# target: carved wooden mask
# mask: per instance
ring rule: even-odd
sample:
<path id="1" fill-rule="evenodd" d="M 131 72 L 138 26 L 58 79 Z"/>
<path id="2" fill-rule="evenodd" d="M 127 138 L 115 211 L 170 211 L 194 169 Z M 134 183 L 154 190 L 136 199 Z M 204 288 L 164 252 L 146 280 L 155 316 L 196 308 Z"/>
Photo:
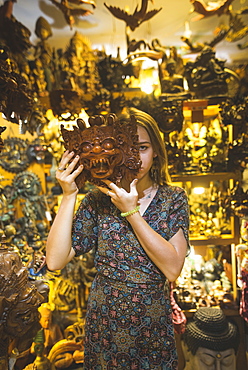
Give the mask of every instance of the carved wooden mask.
<path id="1" fill-rule="evenodd" d="M 86 127 L 85 122 L 81 119 L 77 119 L 77 126 L 72 130 L 66 130 L 62 124 L 61 129 L 65 149 L 71 151 L 80 156 L 79 164 L 83 164 L 84 168 L 82 172 L 76 179 L 77 186 L 80 188 L 88 181 L 96 185 L 104 185 L 101 180 L 108 179 L 116 184 L 124 177 L 129 183 L 136 177 L 141 164 L 138 145 L 137 124 L 133 115 L 128 122 L 121 124 L 115 114 L 110 114 L 106 116 L 99 115 L 90 117 L 89 122 L 90 127 Z"/>

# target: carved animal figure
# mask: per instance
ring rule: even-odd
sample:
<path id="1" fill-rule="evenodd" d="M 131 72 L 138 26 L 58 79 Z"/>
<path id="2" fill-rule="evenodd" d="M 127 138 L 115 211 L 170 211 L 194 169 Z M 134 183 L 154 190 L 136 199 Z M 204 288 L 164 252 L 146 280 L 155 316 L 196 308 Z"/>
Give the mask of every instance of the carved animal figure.
<path id="1" fill-rule="evenodd" d="M 225 38 L 229 31 L 229 29 L 221 28 L 219 26 L 219 29 L 216 29 L 216 35 L 210 42 L 198 43 L 193 44 L 193 43 L 189 38 L 182 36 L 181 39 L 187 45 L 185 49 L 189 51 L 189 53 L 198 53 L 202 51 L 205 46 L 209 46 L 213 48 L 214 47 Z"/>
<path id="2" fill-rule="evenodd" d="M 141 7 L 139 11 L 137 6 L 133 14 L 130 14 L 123 10 L 119 8 L 111 6 L 108 6 L 105 2 L 104 4 L 106 8 L 110 11 L 112 15 L 117 18 L 124 21 L 126 23 L 126 27 L 128 27 L 133 31 L 138 27 L 144 22 L 150 19 L 163 9 L 162 8 L 158 9 L 154 9 L 150 11 L 147 11 L 148 5 L 148 1 L 150 0 L 142 0 Z"/>
<path id="3" fill-rule="evenodd" d="M 63 0 L 62 0 L 59 2 L 55 0 L 49 0 L 60 10 L 61 10 L 64 15 L 65 19 L 67 23 L 70 27 L 71 30 L 72 28 L 72 27 L 75 22 L 74 16 L 87 16 L 93 13 L 89 10 L 88 9 L 78 8 L 73 8 L 69 6 L 68 0 Z M 69 0 L 69 2 L 70 2 L 77 3 L 74 1 Z M 93 3 L 90 4 L 94 7 Z M 82 3 L 78 1 L 80 4 Z"/>
<path id="4" fill-rule="evenodd" d="M 93 8 L 96 8 L 96 5 L 94 0 L 67 0 L 71 3 L 76 5 L 80 5 L 85 4 L 92 5 Z"/>
<path id="5" fill-rule="evenodd" d="M 194 11 L 200 14 L 192 20 L 196 21 L 197 20 L 215 15 L 219 16 L 225 13 L 229 6 L 234 1 L 232 0 L 220 0 L 216 2 L 212 3 L 207 3 L 207 4 L 202 0 L 190 0 L 190 1 L 193 5 L 193 11 Z"/>

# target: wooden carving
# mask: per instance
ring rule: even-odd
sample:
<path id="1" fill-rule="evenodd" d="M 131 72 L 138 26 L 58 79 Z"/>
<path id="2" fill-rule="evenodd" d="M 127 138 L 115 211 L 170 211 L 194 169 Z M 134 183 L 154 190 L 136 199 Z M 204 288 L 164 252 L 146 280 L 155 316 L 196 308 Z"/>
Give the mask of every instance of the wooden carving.
<path id="1" fill-rule="evenodd" d="M 193 5 L 193 11 L 197 12 L 198 14 L 199 15 L 192 19 L 194 21 L 198 20 L 215 15 L 221 16 L 221 15 L 225 13 L 233 1 L 234 0 L 220 0 L 213 3 L 209 2 L 207 5 L 204 1 L 205 0 L 190 0 L 190 1 Z"/>
<path id="2" fill-rule="evenodd" d="M 140 26 L 140 24 L 144 22 L 149 20 L 159 12 L 163 9 L 162 8 L 158 9 L 154 9 L 150 11 L 147 11 L 148 5 L 148 1 L 150 0 L 142 0 L 141 7 L 139 11 L 137 6 L 133 14 L 130 14 L 126 12 L 126 11 L 116 7 L 110 6 L 108 6 L 105 2 L 104 4 L 106 8 L 110 11 L 112 15 L 117 18 L 124 21 L 126 23 L 126 27 L 133 31 Z"/>
<path id="3" fill-rule="evenodd" d="M 64 15 L 64 17 L 67 23 L 70 27 L 72 30 L 72 27 L 75 22 L 74 16 L 87 16 L 93 13 L 92 12 L 92 11 L 82 8 L 77 8 L 70 6 L 70 2 L 74 5 L 80 6 L 82 4 L 89 4 L 93 6 L 94 9 L 96 6 L 94 1 L 81 0 L 60 0 L 60 2 L 56 0 L 50 0 Z"/>
<path id="4" fill-rule="evenodd" d="M 86 181 L 92 182 L 94 184 L 103 186 L 102 179 L 108 179 L 116 183 L 120 181 L 123 177 L 130 182 L 135 178 L 141 165 L 138 146 L 137 126 L 135 118 L 132 116 L 129 122 L 122 124 L 114 114 L 110 114 L 106 117 L 100 115 L 90 117 L 89 120 L 90 127 L 87 128 L 85 122 L 81 119 L 77 120 L 78 127 L 74 127 L 73 131 L 66 130 L 62 124 L 61 130 L 65 148 L 80 156 L 79 164 L 83 164 L 84 169 L 80 175 L 76 178 L 76 183 L 80 189 Z"/>
<path id="5" fill-rule="evenodd" d="M 4 239 L 2 236 L 0 248 L 0 370 L 5 370 L 10 367 L 7 366 L 10 348 L 17 348 L 21 352 L 26 350 L 30 347 L 33 338 L 40 326 L 39 319 L 38 307 L 44 299 L 33 284 L 28 280 L 28 274 L 27 270 L 22 264 L 20 256 L 16 253 L 7 249 L 4 243 Z"/>
<path id="6" fill-rule="evenodd" d="M 6 127 L 4 126 L 0 126 L 0 153 L 4 147 L 4 143 L 2 138 L 1 135 L 6 129 Z"/>

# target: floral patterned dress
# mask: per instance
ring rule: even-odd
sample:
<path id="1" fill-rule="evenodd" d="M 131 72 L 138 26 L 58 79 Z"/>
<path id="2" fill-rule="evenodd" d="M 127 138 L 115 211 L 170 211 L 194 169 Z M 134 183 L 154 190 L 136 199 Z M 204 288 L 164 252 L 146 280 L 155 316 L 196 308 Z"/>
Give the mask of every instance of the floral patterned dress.
<path id="1" fill-rule="evenodd" d="M 97 273 L 92 285 L 90 295 L 87 306 L 84 369 L 89 370 L 142 370 L 153 369 L 162 370 L 177 369 L 177 357 L 172 320 L 172 313 L 170 301 L 169 284 L 166 278 L 150 259 L 138 241 L 128 221 L 120 216 L 120 212 L 111 202 L 108 197 L 96 189 L 87 194 L 81 204 L 74 219 L 72 241 L 76 256 L 87 252 L 91 249 L 95 249 L 95 264 Z M 168 241 L 181 227 L 188 242 L 189 213 L 186 192 L 178 186 L 165 185 L 159 187 L 157 193 L 144 213 L 143 217 L 152 228 Z"/>

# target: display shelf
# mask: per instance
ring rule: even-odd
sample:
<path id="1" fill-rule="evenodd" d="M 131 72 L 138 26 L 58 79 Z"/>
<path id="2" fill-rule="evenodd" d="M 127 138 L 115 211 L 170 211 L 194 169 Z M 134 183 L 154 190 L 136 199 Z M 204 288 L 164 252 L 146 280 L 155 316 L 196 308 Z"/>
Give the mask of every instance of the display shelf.
<path id="1" fill-rule="evenodd" d="M 200 236 L 190 236 L 190 241 L 191 245 L 196 246 L 217 245 L 222 245 L 235 244 L 239 243 L 239 236 L 240 238 L 239 231 L 239 222 L 237 217 L 233 216 L 230 219 L 231 234 L 223 234 L 222 233 L 220 237 L 209 237 L 198 235 Z"/>
<path id="2" fill-rule="evenodd" d="M 206 184 L 210 182 L 211 181 L 215 181 L 219 180 L 223 181 L 228 180 L 234 180 L 238 181 L 241 180 L 241 175 L 240 171 L 236 172 L 228 172 L 208 173 L 193 174 L 177 175 L 173 175 L 171 176 L 172 182 L 190 182 L 194 183 L 195 181 L 197 183 L 201 182 L 202 184 Z"/>
<path id="3" fill-rule="evenodd" d="M 204 173 L 200 174 L 174 175 L 172 177 L 172 182 L 184 188 L 189 196 L 189 200 L 191 219 L 191 223 L 190 242 L 192 246 L 222 245 L 237 244 L 239 241 L 240 236 L 239 229 L 239 220 L 230 210 L 230 215 L 226 221 L 227 213 L 227 208 L 220 205 L 223 199 L 221 199 L 229 196 L 231 190 L 234 186 L 235 182 L 241 180 L 241 175 L 240 170 L 236 172 Z M 211 213 L 211 207 L 215 208 L 216 214 L 213 212 L 213 218 L 216 222 L 215 232 L 207 232 L 207 225 L 210 221 L 207 212 Z M 193 194 L 193 188 L 201 187 L 205 189 L 205 192 L 201 195 L 197 196 Z M 218 186 L 218 189 L 215 195 L 217 199 L 212 200 L 211 187 Z M 194 212 L 197 213 L 199 233 L 197 227 L 193 226 L 196 220 L 192 220 Z M 201 211 L 206 213 L 207 218 L 205 219 L 198 216 L 201 212 Z M 227 222 L 226 228 L 222 227 L 225 222 Z M 222 211 L 220 213 L 218 207 L 222 207 Z M 203 226 L 200 229 L 199 224 Z"/>

